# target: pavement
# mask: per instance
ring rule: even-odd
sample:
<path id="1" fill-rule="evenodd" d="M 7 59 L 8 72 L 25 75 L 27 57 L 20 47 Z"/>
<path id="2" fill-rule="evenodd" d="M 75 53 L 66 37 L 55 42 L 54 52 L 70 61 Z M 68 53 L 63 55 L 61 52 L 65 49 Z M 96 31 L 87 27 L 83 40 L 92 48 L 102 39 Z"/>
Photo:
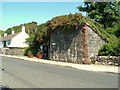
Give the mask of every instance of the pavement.
<path id="1" fill-rule="evenodd" d="M 97 72 L 105 72 L 109 73 L 120 74 L 119 69 L 119 67 L 117 66 L 101 65 L 97 65 L 93 64 L 89 65 L 81 64 L 77 64 L 65 62 L 52 61 L 52 60 L 39 59 L 35 57 L 33 58 L 29 58 L 26 56 L 18 56 L 6 55 L 0 54 L 0 56 L 8 57 L 15 58 L 22 60 L 30 61 L 35 62 L 47 64 L 57 65 L 62 66 L 74 68 L 82 70 L 92 71 Z"/>

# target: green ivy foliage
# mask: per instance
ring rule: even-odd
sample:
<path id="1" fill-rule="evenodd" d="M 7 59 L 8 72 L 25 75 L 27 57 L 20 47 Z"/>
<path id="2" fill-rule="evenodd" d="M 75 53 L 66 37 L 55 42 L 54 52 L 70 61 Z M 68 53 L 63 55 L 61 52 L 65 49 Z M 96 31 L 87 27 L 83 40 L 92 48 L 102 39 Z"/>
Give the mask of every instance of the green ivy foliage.
<path id="1" fill-rule="evenodd" d="M 38 52 L 40 44 L 42 44 L 46 43 L 49 39 L 49 36 L 51 36 L 47 34 L 50 34 L 48 32 L 49 28 L 45 22 L 44 24 L 38 25 L 36 29 L 36 32 L 32 33 L 29 37 L 29 38 L 26 39 L 26 40 L 29 45 L 29 46 L 26 50 L 25 54 L 26 56 L 29 51 L 32 52 L 33 55 L 34 53 L 35 57 Z"/>
<path id="2" fill-rule="evenodd" d="M 37 27 L 36 38 L 36 40 L 40 43 L 47 43 L 45 42 L 49 40 L 50 33 L 49 35 L 48 31 L 49 33 L 49 28 L 46 23 L 44 24 L 42 24 Z"/>

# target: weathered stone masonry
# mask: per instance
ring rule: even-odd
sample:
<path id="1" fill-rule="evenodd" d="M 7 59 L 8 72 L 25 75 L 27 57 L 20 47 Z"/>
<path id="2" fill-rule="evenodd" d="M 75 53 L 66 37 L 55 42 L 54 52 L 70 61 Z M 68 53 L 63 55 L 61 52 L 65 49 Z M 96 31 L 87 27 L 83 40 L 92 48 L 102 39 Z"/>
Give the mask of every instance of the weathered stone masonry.
<path id="1" fill-rule="evenodd" d="M 84 52 L 84 33 L 83 28 L 78 29 L 80 30 L 69 30 L 64 32 L 60 30 L 54 30 L 51 35 L 50 40 L 50 59 L 52 60 L 63 61 L 67 62 L 80 63 L 85 60 L 83 50 Z M 88 53 L 88 57 L 94 56 L 98 55 L 98 50 L 102 44 L 103 45 L 105 43 L 98 34 L 93 31 L 90 27 L 86 25 L 86 31 L 88 38 L 87 36 L 88 41 L 87 39 Z"/>
<path id="2" fill-rule="evenodd" d="M 3 53 L 2 54 L 8 55 L 12 55 L 23 56 L 25 52 L 25 50 L 24 49 L 14 48 L 13 49 L 5 48 L 7 49 L 3 48 Z"/>
<path id="3" fill-rule="evenodd" d="M 106 43 L 97 33 L 95 33 L 93 29 L 89 27 L 87 27 L 88 39 L 88 51 L 89 57 L 92 57 L 98 55 L 98 50 L 101 48 L 99 47 Z"/>

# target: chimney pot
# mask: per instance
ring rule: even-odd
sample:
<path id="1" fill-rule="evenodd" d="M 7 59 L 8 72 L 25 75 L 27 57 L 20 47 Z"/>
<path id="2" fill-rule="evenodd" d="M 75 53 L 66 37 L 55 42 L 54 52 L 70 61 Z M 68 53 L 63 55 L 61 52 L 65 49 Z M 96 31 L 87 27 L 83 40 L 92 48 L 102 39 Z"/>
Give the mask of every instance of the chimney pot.
<path id="1" fill-rule="evenodd" d="M 22 32 L 25 32 L 25 27 L 23 23 L 22 28 Z"/>
<path id="2" fill-rule="evenodd" d="M 13 35 L 15 32 L 13 29 L 11 33 Z"/>
<path id="3" fill-rule="evenodd" d="M 7 33 L 4 33 L 4 37 L 7 36 Z"/>

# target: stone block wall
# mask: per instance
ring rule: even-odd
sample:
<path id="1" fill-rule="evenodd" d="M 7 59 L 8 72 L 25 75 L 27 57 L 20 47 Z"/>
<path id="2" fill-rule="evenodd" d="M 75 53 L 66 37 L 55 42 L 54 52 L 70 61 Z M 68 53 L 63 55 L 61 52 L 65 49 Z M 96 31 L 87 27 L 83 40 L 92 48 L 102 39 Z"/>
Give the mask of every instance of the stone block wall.
<path id="1" fill-rule="evenodd" d="M 88 39 L 88 51 L 89 57 L 95 56 L 98 55 L 98 51 L 103 44 L 105 44 L 105 41 L 101 39 L 102 38 L 89 27 L 87 27 Z"/>
<path id="2" fill-rule="evenodd" d="M 64 32 L 60 30 L 56 30 L 52 32 L 50 39 L 50 58 L 51 60 L 62 61 L 69 62 L 78 63 L 82 63 L 83 59 L 84 61 L 83 52 L 83 34 L 84 36 L 83 32 L 83 28 L 82 28 L 78 30 L 69 30 Z M 105 42 L 100 38 L 102 37 L 98 37 L 100 36 L 96 34 L 90 27 L 86 26 L 87 30 L 88 38 L 88 51 L 89 57 L 92 56 L 98 55 L 98 50 L 102 44 L 103 45 Z"/>
<path id="3" fill-rule="evenodd" d="M 25 52 L 25 50 L 24 49 L 20 49 L 15 48 L 11 49 L 6 49 L 5 52 L 6 55 L 14 55 L 23 56 Z"/>
<path id="4" fill-rule="evenodd" d="M 63 61 L 69 62 L 73 62 L 75 63 L 80 62 L 81 59 L 82 61 L 82 55 L 83 57 L 82 52 L 82 44 L 81 46 L 82 42 L 82 35 L 81 31 L 77 30 L 71 30 L 64 32 L 60 30 L 57 30 L 53 32 L 50 39 L 50 59 L 54 60 Z"/>
<path id="5" fill-rule="evenodd" d="M 105 65 L 109 65 L 120 66 L 120 56 L 93 56 L 95 57 L 91 57 L 91 63 L 94 64 Z"/>

